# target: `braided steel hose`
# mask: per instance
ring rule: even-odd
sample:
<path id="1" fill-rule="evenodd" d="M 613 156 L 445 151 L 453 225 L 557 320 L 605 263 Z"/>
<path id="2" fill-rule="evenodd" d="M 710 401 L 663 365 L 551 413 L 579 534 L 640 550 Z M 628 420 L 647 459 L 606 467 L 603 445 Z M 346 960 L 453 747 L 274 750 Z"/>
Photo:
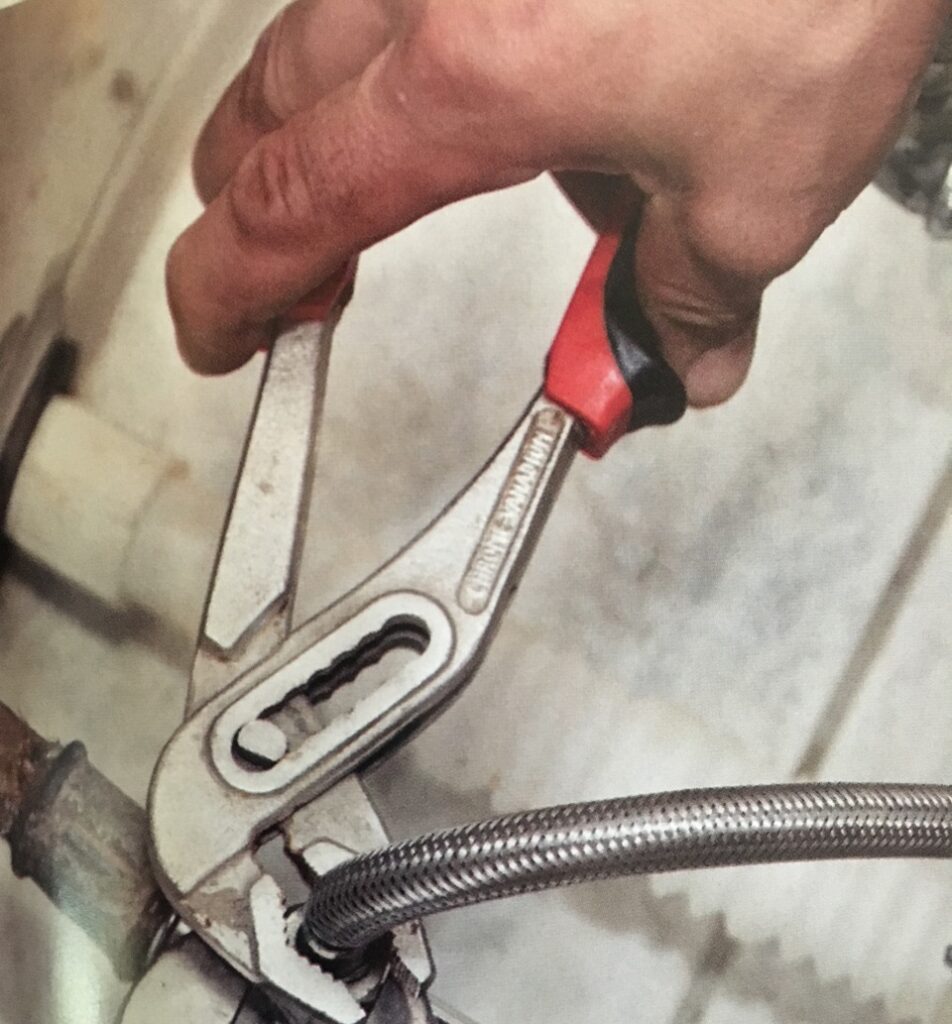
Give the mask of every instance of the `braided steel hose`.
<path id="1" fill-rule="evenodd" d="M 352 859 L 321 877 L 305 909 L 301 938 L 316 949 L 358 950 L 398 925 L 424 916 L 480 902 L 582 882 L 631 875 L 748 864 L 859 858 L 952 857 L 952 787 L 931 785 L 791 784 L 672 792 L 536 810 L 434 833 Z"/>

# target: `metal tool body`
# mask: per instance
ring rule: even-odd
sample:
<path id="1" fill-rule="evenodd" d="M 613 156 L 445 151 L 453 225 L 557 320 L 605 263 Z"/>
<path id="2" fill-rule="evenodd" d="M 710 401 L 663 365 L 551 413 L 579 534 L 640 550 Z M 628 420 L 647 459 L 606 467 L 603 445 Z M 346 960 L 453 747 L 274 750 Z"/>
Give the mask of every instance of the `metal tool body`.
<path id="1" fill-rule="evenodd" d="M 599 241 L 550 353 L 545 387 L 491 460 L 445 511 L 378 572 L 323 612 L 290 633 L 293 597 L 331 334 L 341 303 L 335 300 L 322 323 L 308 323 L 282 335 L 269 356 L 213 580 L 190 690 L 187 720 L 170 741 L 154 774 L 149 803 L 154 868 L 161 887 L 186 924 L 241 975 L 267 992 L 289 1019 L 359 1024 L 364 1021 L 433 1020 L 425 993 L 434 971 L 419 923 L 403 925 L 355 971 L 332 951 L 299 947 L 300 897 L 283 889 L 260 855 L 270 838 L 306 886 L 344 860 L 386 843 L 386 833 L 355 773 L 442 710 L 474 672 L 495 631 L 577 448 L 599 456 L 626 430 L 678 418 L 684 407 L 683 388 L 652 346 L 644 317 L 632 299 L 633 232 Z M 411 652 L 414 658 L 337 716 L 322 715 L 323 700 L 398 647 Z"/>
<path id="2" fill-rule="evenodd" d="M 280 828 L 289 854 L 318 874 L 354 853 L 381 846 L 388 839 L 353 773 L 397 737 L 443 707 L 477 667 L 534 539 L 535 527 L 548 509 L 575 448 L 572 417 L 540 397 L 501 450 L 467 491 L 418 539 L 361 587 L 293 633 L 280 648 L 198 709 L 167 747 L 156 774 L 150 801 L 155 863 L 164 891 L 185 919 L 227 960 L 257 983 L 275 983 L 309 1007 L 341 1022 L 362 1020 L 359 1007 L 345 999 L 340 983 L 322 985 L 327 976 L 310 966 L 298 981 L 283 946 L 273 961 L 283 928 L 279 888 L 255 863 L 255 845 L 269 829 Z M 418 658 L 357 703 L 351 712 L 319 728 L 271 767 L 261 767 L 241 753 L 241 736 L 251 723 L 265 721 L 320 674 L 360 659 L 361 650 L 382 651 L 391 643 L 413 645 Z M 430 965 L 418 928 L 412 927 L 400 939 L 409 945 L 403 956 L 422 986 L 429 980 Z M 267 616 L 261 620 L 266 630 L 274 627 Z"/>
<path id="3" fill-rule="evenodd" d="M 289 634 L 331 339 L 351 281 L 347 277 L 337 282 L 300 323 L 282 334 L 269 354 L 212 581 L 190 685 L 183 737 L 206 707 L 233 701 L 221 695 L 282 646 Z M 188 892 L 161 868 L 158 875 L 183 921 L 203 942 L 175 943 L 144 980 L 146 988 L 167 974 L 200 979 L 204 944 L 216 952 L 248 982 L 230 981 L 226 993 L 201 993 L 202 985 L 193 984 L 195 1004 L 218 1018 L 230 1005 L 240 1020 L 249 982 L 267 992 L 277 1014 L 290 1020 L 362 1021 L 368 1013 L 359 1003 L 370 996 L 398 1003 L 394 989 L 404 994 L 403 1003 L 412 1006 L 432 974 L 432 966 L 418 927 L 403 929 L 388 960 L 376 972 L 347 986 L 302 957 L 288 939 L 285 897 L 269 872 L 257 862 L 258 845 L 268 825 L 240 798 L 217 805 L 205 799 L 202 787 L 217 771 L 202 753 L 183 775 L 174 739 L 156 771 L 150 803 L 153 861 L 159 866 L 170 841 L 189 861 L 191 843 L 199 860 L 203 849 L 219 844 L 232 855 L 218 876 L 219 885 Z M 326 797 L 296 814 L 278 813 L 288 856 L 301 858 L 325 836 L 334 836 L 337 859 L 352 851 L 376 848 L 388 838 L 358 779 L 348 777 Z M 239 850 L 223 842 L 235 822 L 244 818 L 246 841 Z M 123 1020 L 140 1021 L 146 1004 L 139 995 L 130 1002 Z M 303 802 L 283 805 L 290 812 Z"/>

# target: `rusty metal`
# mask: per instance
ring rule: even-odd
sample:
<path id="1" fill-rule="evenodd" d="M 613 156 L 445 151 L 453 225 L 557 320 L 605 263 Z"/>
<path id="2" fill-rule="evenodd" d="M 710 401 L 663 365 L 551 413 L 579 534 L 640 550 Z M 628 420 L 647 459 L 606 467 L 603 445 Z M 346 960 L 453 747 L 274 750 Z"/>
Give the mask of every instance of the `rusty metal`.
<path id="1" fill-rule="evenodd" d="M 18 876 L 32 878 L 56 905 L 84 929 L 109 956 L 118 974 L 128 979 L 140 976 L 151 951 L 172 920 L 171 912 L 155 884 L 149 862 L 146 815 L 142 809 L 90 764 L 82 743 L 71 743 L 64 748 L 41 737 L 4 705 L 0 703 L 0 833 L 9 840 L 13 870 Z"/>
<path id="2" fill-rule="evenodd" d="M 35 732 L 7 706 L 0 702 L 0 836 L 7 837 L 15 823 L 22 807 L 36 787 L 41 784 L 60 751 L 59 745 L 49 742 Z"/>

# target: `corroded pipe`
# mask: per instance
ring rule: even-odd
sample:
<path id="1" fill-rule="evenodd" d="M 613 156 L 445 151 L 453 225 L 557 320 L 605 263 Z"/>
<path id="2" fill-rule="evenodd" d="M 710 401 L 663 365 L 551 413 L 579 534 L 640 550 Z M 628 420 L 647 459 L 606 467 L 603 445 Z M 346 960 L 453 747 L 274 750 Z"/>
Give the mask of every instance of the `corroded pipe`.
<path id="1" fill-rule="evenodd" d="M 149 862 L 146 812 L 89 763 L 83 744 L 74 742 L 64 748 L 41 737 L 7 707 L 0 702 L 0 834 L 10 842 L 12 867 L 18 876 L 30 878 L 108 954 L 119 975 L 128 979 L 139 976 L 152 950 L 173 917 L 155 883 Z"/>
<path id="2" fill-rule="evenodd" d="M 42 780 L 60 751 L 58 744 L 48 742 L 34 731 L 7 706 L 0 702 L 0 836 L 7 837 L 28 797 Z"/>

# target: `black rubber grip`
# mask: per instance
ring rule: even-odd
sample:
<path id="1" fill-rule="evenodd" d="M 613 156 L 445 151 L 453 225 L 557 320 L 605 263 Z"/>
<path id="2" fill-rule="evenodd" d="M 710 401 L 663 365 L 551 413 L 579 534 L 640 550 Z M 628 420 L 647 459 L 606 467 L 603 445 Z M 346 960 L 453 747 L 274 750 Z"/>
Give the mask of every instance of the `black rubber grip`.
<path id="1" fill-rule="evenodd" d="M 637 217 L 625 230 L 606 279 L 604 302 L 604 314 L 606 330 L 615 360 L 632 396 L 632 413 L 628 431 L 634 431 L 647 426 L 669 424 L 683 417 L 687 404 L 685 389 L 680 379 L 661 355 L 659 340 L 639 301 L 634 281 L 635 246 L 639 224 Z"/>

